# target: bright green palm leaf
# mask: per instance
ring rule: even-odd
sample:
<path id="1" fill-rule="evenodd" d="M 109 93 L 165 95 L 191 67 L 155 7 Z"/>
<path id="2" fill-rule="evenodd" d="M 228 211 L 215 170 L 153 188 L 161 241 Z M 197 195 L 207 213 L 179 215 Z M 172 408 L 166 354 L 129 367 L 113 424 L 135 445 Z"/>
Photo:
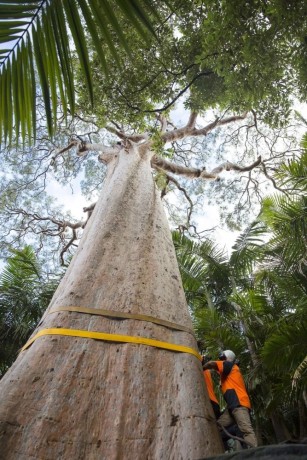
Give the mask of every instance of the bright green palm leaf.
<path id="1" fill-rule="evenodd" d="M 23 33 L 24 31 L 24 29 L 20 28 L 12 29 L 14 28 L 8 29 L 1 29 L 0 27 L 0 38 L 5 38 L 12 37 L 12 39 L 16 38 L 15 34 L 19 33 Z M 6 41 L 8 41 L 7 39 Z"/>
<path id="2" fill-rule="evenodd" d="M 80 63 L 84 73 L 89 94 L 92 105 L 93 103 L 93 91 L 92 78 L 88 53 L 85 36 L 83 30 L 84 29 L 82 25 L 76 4 L 74 0 L 66 0 L 63 5 L 66 15 L 71 32 L 73 37 Z"/>
<path id="3" fill-rule="evenodd" d="M 29 64 L 28 54 L 24 41 L 22 44 L 22 50 L 21 48 L 23 67 L 24 71 L 23 78 L 26 79 L 26 85 L 24 85 L 24 99 L 26 116 L 27 132 L 28 138 L 30 138 L 32 133 L 32 126 L 31 103 L 31 96 L 30 92 L 31 86 L 30 77 L 31 79 L 31 74 Z"/>
<path id="4" fill-rule="evenodd" d="M 26 128 L 26 121 L 29 114 L 26 110 L 24 97 L 25 95 L 24 87 L 27 85 L 23 85 L 24 81 L 24 75 L 23 62 L 22 55 L 20 47 L 18 47 L 17 54 L 16 65 L 17 63 L 17 82 L 18 100 L 20 119 L 21 132 L 21 136 L 24 143 L 25 138 Z"/>
<path id="5" fill-rule="evenodd" d="M 15 128 L 16 138 L 19 138 L 20 126 L 20 114 L 19 110 L 18 89 L 18 80 L 17 65 L 17 61 L 15 53 L 13 54 L 12 63 L 12 88 L 13 98 L 14 116 Z M 11 132 L 9 135 L 11 136 Z"/>
<path id="6" fill-rule="evenodd" d="M 146 34 L 141 24 L 145 24 L 145 25 L 153 34 L 155 33 L 152 27 L 151 22 L 143 7 L 141 5 L 137 0 L 132 0 L 128 1 L 122 0 L 118 0 L 118 4 L 119 6 L 127 17 L 132 23 L 138 32 L 146 39 Z M 157 14 L 155 10 L 152 6 L 152 3 L 148 0 L 143 0 L 147 7 L 158 18 Z"/>
<path id="7" fill-rule="evenodd" d="M 113 57 L 114 57 L 115 61 L 118 65 L 120 65 L 120 61 L 114 45 L 112 37 L 109 31 L 108 30 L 106 18 L 105 14 L 102 8 L 103 4 L 97 0 L 93 0 L 90 2 L 92 10 L 92 13 L 99 26 L 99 31 L 105 40 Z"/>
<path id="8" fill-rule="evenodd" d="M 49 71 L 49 75 L 54 73 L 55 78 L 53 80 L 53 99 L 57 101 L 57 87 L 58 85 L 64 115 L 67 116 L 67 103 L 64 91 L 63 82 L 61 71 L 59 63 L 57 56 L 56 43 L 54 35 L 51 21 L 49 21 L 45 13 L 43 16 L 44 23 L 44 27 L 46 32 L 48 47 L 48 52 L 50 57 L 49 61 L 50 67 Z M 53 111 L 55 116 L 58 107 L 54 107 Z"/>
<path id="9" fill-rule="evenodd" d="M 19 27 L 27 26 L 28 24 L 28 22 L 26 21 L 10 21 L 9 24 L 9 26 L 14 28 L 14 27 L 18 28 Z M 7 23 L 5 22 L 0 22 L 0 31 L 2 31 L 4 29 L 8 29 Z M 8 49 L 7 52 L 11 51 L 12 50 Z M 10 28 L 9 30 L 11 30 Z"/>
<path id="10" fill-rule="evenodd" d="M 31 123 L 33 131 L 34 142 L 35 142 L 36 134 L 36 128 L 35 130 L 36 124 L 36 88 L 35 75 L 34 64 L 33 51 L 32 47 L 31 42 L 28 35 L 28 46 L 26 49 L 27 55 L 28 53 L 29 71 L 29 79 L 28 79 L 30 99 L 31 100 L 30 105 L 30 109 Z M 29 132 L 29 138 L 30 136 L 31 132 L 30 134 Z"/>
<path id="11" fill-rule="evenodd" d="M 57 60 L 56 53 L 54 56 L 52 47 L 54 43 L 52 39 L 53 38 L 50 32 L 49 22 L 44 11 L 43 10 L 42 17 L 42 26 L 44 33 L 45 38 L 42 43 L 43 51 L 43 55 L 45 58 L 45 62 L 44 64 L 48 74 L 48 80 L 50 89 L 52 105 L 52 110 L 53 120 L 54 124 L 53 129 L 55 129 L 56 124 L 58 101 L 57 90 L 57 86 L 61 86 L 61 80 L 60 82 L 56 80 L 57 73 L 56 72 Z"/>
<path id="12" fill-rule="evenodd" d="M 6 93 L 7 85 L 6 80 L 8 69 L 6 68 L 2 76 L 2 85 L 0 88 L 0 146 L 3 137 L 6 141 L 7 140 L 7 136 L 5 134 L 5 110 L 7 91 Z"/>
<path id="13" fill-rule="evenodd" d="M 17 4 L 21 2 L 6 2 L 5 0 L 0 2 L 0 16 L 5 16 L 3 17 L 8 18 L 13 14 L 17 13 L 22 13 L 26 14 L 28 12 L 32 12 L 36 10 L 39 2 L 34 2 L 29 4 L 25 4 L 28 2 L 22 2 L 22 4 Z"/>
<path id="14" fill-rule="evenodd" d="M 80 1 L 79 4 L 86 22 L 88 28 L 90 33 L 93 40 L 93 43 L 101 63 L 103 69 L 106 74 L 108 74 L 108 70 L 105 57 L 104 54 L 103 47 L 102 47 L 100 42 L 100 38 L 97 31 L 96 25 L 93 19 L 92 18 L 92 14 L 88 6 L 86 1 Z"/>
<path id="15" fill-rule="evenodd" d="M 63 11 L 59 3 L 57 8 L 49 8 L 52 24 L 53 33 L 55 38 L 56 46 L 58 54 L 62 72 L 64 85 L 66 90 L 66 93 L 71 112 L 74 113 L 75 109 L 75 97 L 74 82 L 72 66 L 71 61 L 71 56 L 69 46 L 69 41 L 65 25 L 65 19 Z"/>
<path id="16" fill-rule="evenodd" d="M 49 135 L 52 136 L 52 116 L 50 96 L 49 86 L 48 79 L 47 70 L 45 66 L 42 51 L 42 45 L 44 38 L 41 27 L 40 21 L 38 18 L 36 25 L 36 29 L 33 29 L 33 41 L 34 53 L 41 86 L 42 94 L 45 106 L 47 126 Z"/>
<path id="17" fill-rule="evenodd" d="M 104 2 L 100 4 L 103 6 L 103 14 L 104 12 L 106 18 L 109 22 L 112 25 L 113 29 L 118 31 L 118 37 L 120 41 L 123 45 L 127 53 L 130 55 L 130 51 L 120 25 L 113 11 L 112 7 L 108 1 L 109 0 L 104 0 Z"/>
<path id="18" fill-rule="evenodd" d="M 119 63 L 119 53 L 114 45 L 113 37 L 115 32 L 119 46 L 129 52 L 121 23 L 123 19 L 129 22 L 145 40 L 149 37 L 148 31 L 154 34 L 151 18 L 159 20 L 154 7 L 149 0 L 142 1 L 136 0 L 115 0 L 114 13 L 109 2 L 105 3 L 94 0 L 65 0 L 58 0 L 6 1 L 0 1 L 0 41 L 3 45 L 0 54 L 0 95 L 6 91 L 8 81 L 15 85 L 12 89 L 13 96 L 17 95 L 18 89 L 23 97 L 23 102 L 14 103 L 11 113 L 12 121 L 6 122 L 7 112 L 2 112 L 0 116 L 1 127 L 0 131 L 3 135 L 11 137 L 12 133 L 8 126 L 13 126 L 13 119 L 17 129 L 15 133 L 18 141 L 20 127 L 24 138 L 26 125 L 28 133 L 31 124 L 34 137 L 36 127 L 33 106 L 35 95 L 31 95 L 31 121 L 29 120 L 28 99 L 30 94 L 37 89 L 34 67 L 36 67 L 46 112 L 46 121 L 50 135 L 53 133 L 58 93 L 54 88 L 58 88 L 65 114 L 67 110 L 66 105 L 70 105 L 70 112 L 74 114 L 74 81 L 71 65 L 70 46 L 66 29 L 69 28 L 80 62 L 80 68 L 85 78 L 91 101 L 93 98 L 93 88 L 86 40 L 83 30 L 87 27 L 100 59 L 104 72 L 107 73 L 103 47 L 109 49 Z M 17 69 L 20 76 L 24 77 L 25 67 L 29 63 L 30 76 L 20 79 L 7 78 L 7 68 L 10 62 L 11 68 L 11 76 Z M 14 56 L 13 48 L 23 49 L 27 50 L 17 56 L 23 63 L 17 63 Z M 48 31 L 41 30 L 42 18 L 42 11 L 46 17 L 43 21 L 44 29 L 48 23 Z M 122 11 L 121 19 L 115 14 L 116 8 Z M 58 68 L 53 67 L 54 75 L 50 70 L 57 62 L 61 63 Z M 34 60 L 30 54 L 32 46 L 34 50 Z M 3 111 L 5 104 L 1 103 L 0 106 Z M 68 104 L 63 98 L 65 93 Z M 100 36 L 104 37 L 104 41 L 100 41 Z M 28 52 L 27 63 L 25 57 Z M 54 53 L 55 48 L 57 57 Z"/>
<path id="19" fill-rule="evenodd" d="M 6 124 L 8 136 L 9 143 L 11 143 L 13 130 L 13 113 L 12 92 L 12 83 L 11 85 L 12 77 L 12 68 L 11 63 L 9 63 L 6 70 L 7 70 L 6 75 L 6 88 L 4 92 L 4 102 L 5 106 L 4 113 L 7 114 L 5 122 Z"/>

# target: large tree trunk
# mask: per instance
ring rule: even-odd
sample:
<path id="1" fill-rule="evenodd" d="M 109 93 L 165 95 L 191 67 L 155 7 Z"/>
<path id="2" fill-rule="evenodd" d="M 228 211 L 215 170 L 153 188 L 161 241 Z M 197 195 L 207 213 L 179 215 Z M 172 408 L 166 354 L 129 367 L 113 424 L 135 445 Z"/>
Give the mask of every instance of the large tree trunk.
<path id="1" fill-rule="evenodd" d="M 7 460 L 41 459 L 45 460 L 144 459 L 196 459 L 223 452 L 209 401 L 205 394 L 201 364 L 195 356 L 136 344 L 107 342 L 90 339 L 60 336 L 45 336 L 37 339 L 27 350 L 23 351 L 1 382 L 0 395 L 0 455 Z M 149 151 L 141 154 L 136 147 L 128 152 L 122 149 L 109 165 L 104 188 L 80 243 L 78 250 L 53 298 L 48 310 L 65 306 L 76 306 L 150 315 L 186 326 L 192 327 L 182 287 L 174 251 L 165 215 L 151 176 Z M 177 331 L 149 322 L 128 319 L 119 320 L 75 312 L 46 313 L 36 331 L 51 327 L 78 329 L 152 338 L 196 348 L 195 338 L 187 332 Z"/>

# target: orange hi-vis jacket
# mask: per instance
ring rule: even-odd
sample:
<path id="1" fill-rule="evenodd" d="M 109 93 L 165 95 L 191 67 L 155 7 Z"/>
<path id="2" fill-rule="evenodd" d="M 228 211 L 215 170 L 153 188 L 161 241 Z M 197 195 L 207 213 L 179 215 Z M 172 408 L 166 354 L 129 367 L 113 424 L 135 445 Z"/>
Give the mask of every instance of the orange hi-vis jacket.
<path id="1" fill-rule="evenodd" d="M 209 398 L 210 400 L 215 402 L 215 403 L 219 404 L 219 403 L 215 394 L 214 389 L 213 383 L 210 370 L 204 370 L 203 372 L 206 386 L 208 391 Z"/>
<path id="2" fill-rule="evenodd" d="M 233 409 L 237 407 L 242 406 L 251 409 L 251 405 L 249 397 L 247 393 L 243 377 L 237 364 L 229 361 L 215 361 L 221 378 L 221 386 L 222 392 L 226 402 L 229 409 Z"/>

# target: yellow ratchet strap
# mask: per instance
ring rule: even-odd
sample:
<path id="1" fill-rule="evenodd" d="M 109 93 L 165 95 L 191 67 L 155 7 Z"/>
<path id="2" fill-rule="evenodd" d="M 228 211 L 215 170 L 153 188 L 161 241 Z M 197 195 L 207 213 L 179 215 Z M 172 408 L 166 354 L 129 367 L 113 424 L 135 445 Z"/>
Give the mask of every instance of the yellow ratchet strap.
<path id="1" fill-rule="evenodd" d="M 48 329 L 43 329 L 27 342 L 21 350 L 21 352 L 27 349 L 34 341 L 40 337 L 48 335 L 57 335 L 78 337 L 89 338 L 99 340 L 115 342 L 130 343 L 141 344 L 163 349 L 179 352 L 192 354 L 201 361 L 202 357 L 195 349 L 188 347 L 160 341 L 143 337 L 139 337 L 97 332 L 82 330 L 58 328 L 50 328 Z"/>
<path id="2" fill-rule="evenodd" d="M 54 313 L 62 311 L 71 311 L 96 315 L 104 316 L 112 318 L 125 319 L 131 319 L 150 322 L 167 327 L 172 329 L 186 332 L 191 334 L 195 337 L 193 330 L 185 326 L 179 325 L 175 323 L 150 316 L 141 314 L 126 313 L 109 310 L 80 307 L 70 306 L 65 307 L 60 307 L 52 310 L 47 313 L 49 314 Z"/>

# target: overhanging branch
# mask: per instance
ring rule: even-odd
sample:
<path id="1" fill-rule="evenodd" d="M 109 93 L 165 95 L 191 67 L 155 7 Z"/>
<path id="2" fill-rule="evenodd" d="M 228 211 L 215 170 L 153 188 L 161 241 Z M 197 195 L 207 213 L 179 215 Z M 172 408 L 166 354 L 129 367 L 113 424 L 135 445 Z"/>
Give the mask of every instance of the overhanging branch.
<path id="1" fill-rule="evenodd" d="M 240 166 L 236 164 L 229 162 L 225 162 L 212 170 L 210 173 L 206 171 L 205 167 L 201 169 L 197 168 L 191 168 L 178 165 L 155 155 L 151 161 L 152 167 L 155 169 L 161 170 L 173 173 L 173 174 L 182 175 L 186 177 L 193 178 L 210 179 L 219 180 L 219 175 L 223 170 L 230 171 L 243 172 L 250 171 L 257 167 L 261 162 L 261 157 L 259 156 L 257 160 L 250 165 L 246 166 Z"/>
<path id="2" fill-rule="evenodd" d="M 182 139 L 186 137 L 205 136 L 215 128 L 219 126 L 226 125 L 238 121 L 245 119 L 247 115 L 247 111 L 241 115 L 235 115 L 225 118 L 218 118 L 204 127 L 199 129 L 195 128 L 197 113 L 191 112 L 188 122 L 184 127 L 167 132 L 161 136 L 161 138 L 163 143 L 172 142 L 176 140 Z"/>
<path id="3" fill-rule="evenodd" d="M 73 244 L 79 239 L 78 230 L 84 229 L 92 213 L 95 206 L 95 203 L 83 209 L 87 214 L 87 218 L 76 222 L 72 222 L 65 219 L 60 219 L 50 216 L 42 216 L 37 213 L 29 212 L 20 208 L 11 208 L 7 207 L 7 210 L 11 216 L 13 215 L 22 216 L 20 224 L 20 229 L 14 229 L 18 232 L 21 228 L 25 233 L 28 229 L 37 235 L 52 236 L 58 237 L 63 245 L 60 256 L 61 265 L 65 265 L 64 255 Z"/>

